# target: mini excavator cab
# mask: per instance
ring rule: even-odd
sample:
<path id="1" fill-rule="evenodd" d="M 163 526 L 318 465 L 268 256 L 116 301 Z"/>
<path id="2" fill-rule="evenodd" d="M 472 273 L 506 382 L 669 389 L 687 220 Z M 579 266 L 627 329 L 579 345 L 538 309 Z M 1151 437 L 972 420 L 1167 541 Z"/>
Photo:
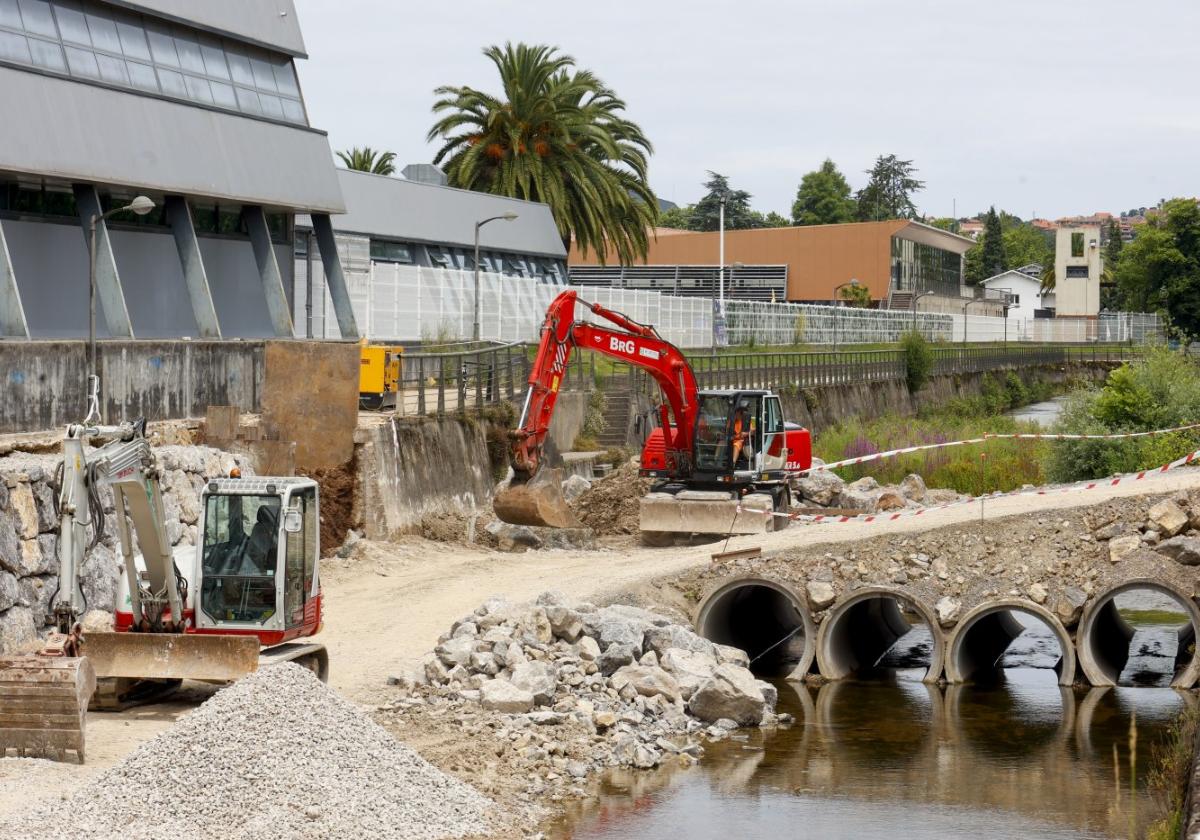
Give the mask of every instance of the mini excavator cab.
<path id="1" fill-rule="evenodd" d="M 203 498 L 200 598 L 195 620 L 199 633 L 209 629 L 245 630 L 262 636 L 264 645 L 314 633 L 319 619 L 319 588 L 316 582 L 319 522 L 316 484 L 310 480 L 293 478 L 224 479 L 207 483 Z"/>

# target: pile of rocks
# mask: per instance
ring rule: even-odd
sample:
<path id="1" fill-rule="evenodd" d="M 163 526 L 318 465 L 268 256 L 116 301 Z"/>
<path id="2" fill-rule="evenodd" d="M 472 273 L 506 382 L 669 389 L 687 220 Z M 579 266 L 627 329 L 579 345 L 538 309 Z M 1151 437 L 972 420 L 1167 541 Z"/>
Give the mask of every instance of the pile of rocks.
<path id="1" fill-rule="evenodd" d="M 59 585 L 58 528 L 56 475 L 61 457 L 14 452 L 0 459 L 0 653 L 14 651 L 32 644 L 47 625 L 46 616 Z M 154 449 L 163 473 L 162 485 L 168 538 L 175 547 L 196 542 L 200 492 L 206 479 L 226 475 L 231 466 L 237 465 L 245 476 L 254 473 L 247 459 L 207 447 L 165 446 Z M 113 610 L 119 569 L 119 548 L 110 490 L 101 488 L 106 516 L 101 542 L 86 555 L 81 571 L 82 588 L 90 610 Z"/>
<path id="2" fill-rule="evenodd" d="M 269 666 L 223 690 L 167 730 L 141 746 L 63 801 L 55 797 L 30 812 L 0 824 L 0 836 L 25 838 L 100 837 L 151 838 L 169 837 L 290 838 L 372 837 L 437 838 L 488 835 L 495 829 L 493 803 L 469 786 L 435 768 L 372 721 L 362 710 L 338 696 L 307 670 L 285 663 Z"/>
<path id="3" fill-rule="evenodd" d="M 739 727 L 790 723 L 790 715 L 775 715 L 776 688 L 751 674 L 744 651 L 711 643 L 659 614 L 626 605 L 599 607 L 585 603 L 570 604 L 554 593 L 545 593 L 532 604 L 512 604 L 501 599 L 490 600 L 457 622 L 412 675 L 393 679 L 405 692 L 387 707 L 396 712 L 433 708 L 452 709 L 471 734 L 492 736 L 495 754 L 533 772 L 532 793 L 542 793 L 546 784 L 569 786 L 602 768 L 616 766 L 651 768 L 668 759 L 695 760 L 702 752 L 701 738 L 722 738 Z"/>
<path id="4" fill-rule="evenodd" d="M 1140 522 L 1116 518 L 1099 525 L 1093 533 L 1097 540 L 1106 541 L 1110 562 L 1119 563 L 1140 551 L 1148 551 L 1167 557 L 1184 566 L 1200 566 L 1200 494 L 1182 492 L 1151 505 Z"/>
<path id="5" fill-rule="evenodd" d="M 875 513 L 953 503 L 970 498 L 952 490 L 927 488 L 921 475 L 909 474 L 897 485 L 881 486 L 875 478 L 868 476 L 848 483 L 834 473 L 827 471 L 816 471 L 798 479 L 794 487 L 799 506 L 847 509 L 869 513 Z"/>

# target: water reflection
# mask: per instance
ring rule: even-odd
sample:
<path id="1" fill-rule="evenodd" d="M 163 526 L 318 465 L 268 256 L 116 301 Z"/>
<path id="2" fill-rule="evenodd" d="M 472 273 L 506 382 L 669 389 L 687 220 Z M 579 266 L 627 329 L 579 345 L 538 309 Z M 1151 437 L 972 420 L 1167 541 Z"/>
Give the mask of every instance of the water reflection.
<path id="1" fill-rule="evenodd" d="M 635 837 L 739 838 L 818 837 L 893 838 L 1008 837 L 1067 838 L 1128 836 L 1131 814 L 1140 833 L 1160 815 L 1157 804 L 1144 791 L 1150 748 L 1191 695 L 1164 688 L 1107 688 L 1084 691 L 1058 687 L 1053 671 L 1015 667 L 992 686 L 928 687 L 901 670 L 888 679 L 830 683 L 814 690 L 800 684 L 780 683 L 780 708 L 798 717 L 794 727 L 710 746 L 704 760 L 692 769 L 673 768 L 650 774 L 613 774 L 598 800 L 576 805 L 577 810 L 551 836 L 600 839 Z M 1131 804 L 1127 778 L 1129 719 L 1136 710 L 1138 731 L 1138 794 Z M 1113 746 L 1120 762 L 1121 788 L 1114 786 Z"/>

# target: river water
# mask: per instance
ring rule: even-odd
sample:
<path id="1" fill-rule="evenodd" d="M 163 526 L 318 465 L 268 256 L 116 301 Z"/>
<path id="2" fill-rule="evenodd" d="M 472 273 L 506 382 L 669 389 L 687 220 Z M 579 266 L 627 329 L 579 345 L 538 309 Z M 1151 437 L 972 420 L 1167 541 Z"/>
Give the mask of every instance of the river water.
<path id="1" fill-rule="evenodd" d="M 1065 406 L 1067 398 L 1066 396 L 1059 396 L 1050 400 L 1031 404 L 1006 412 L 1006 416 L 1012 417 L 1016 420 L 1032 422 L 1044 428 L 1048 428 L 1055 423 Z"/>
<path id="2" fill-rule="evenodd" d="M 796 837 L 895 840 L 902 838 L 1108 838 L 1141 836 L 1146 826 L 1163 816 L 1162 805 L 1145 790 L 1153 744 L 1161 741 L 1172 718 L 1195 697 L 1165 687 L 1059 688 L 1052 668 L 1059 655 L 1054 637 L 1042 624 L 1034 624 L 1018 637 L 1002 659 L 1003 677 L 992 685 L 938 687 L 921 684 L 919 660 L 930 638 L 919 626 L 894 648 L 872 679 L 829 683 L 817 688 L 779 680 L 779 709 L 797 717 L 794 726 L 770 732 L 742 730 L 729 741 L 711 745 L 697 766 L 610 774 L 596 798 L 578 804 L 550 836 L 580 840 L 663 838 L 758 840 Z M 1139 685 L 1168 683 L 1176 636 L 1169 626 L 1144 626 L 1134 641 L 1135 658 L 1120 682 Z M 1136 713 L 1137 740 L 1133 791 L 1130 786 L 1130 724 Z"/>

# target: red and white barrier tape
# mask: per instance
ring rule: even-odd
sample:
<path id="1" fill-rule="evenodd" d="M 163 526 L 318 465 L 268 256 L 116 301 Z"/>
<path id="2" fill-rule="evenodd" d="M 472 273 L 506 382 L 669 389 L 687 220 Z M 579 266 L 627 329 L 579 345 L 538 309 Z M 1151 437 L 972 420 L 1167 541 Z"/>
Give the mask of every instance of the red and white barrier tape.
<path id="1" fill-rule="evenodd" d="M 842 460 L 813 467 L 810 472 L 826 471 L 846 466 L 851 466 L 923 451 L 984 443 L 990 440 L 1005 439 L 1050 440 L 1110 440 L 1145 437 L 1149 437 L 1183 431 L 1200 429 L 1200 423 L 1171 428 L 1143 432 L 1104 434 L 1045 434 L 1039 433 L 985 434 L 983 437 L 907 447 Z"/>
<path id="2" fill-rule="evenodd" d="M 1152 469 L 1123 474 L 1104 479 L 1078 482 L 1064 485 L 1045 486 L 1029 490 L 1018 490 L 1006 492 L 998 492 L 928 507 L 854 516 L 844 515 L 823 515 L 795 514 L 770 511 L 760 511 L 738 505 L 738 512 L 760 513 L 765 516 L 776 516 L 818 524 L 857 522 L 888 522 L 910 516 L 920 516 L 931 512 L 953 507 L 985 502 L 986 500 L 1021 496 L 1045 496 L 1117 486 L 1152 478 L 1182 466 L 1200 463 L 1200 449 L 1179 459 Z"/>

